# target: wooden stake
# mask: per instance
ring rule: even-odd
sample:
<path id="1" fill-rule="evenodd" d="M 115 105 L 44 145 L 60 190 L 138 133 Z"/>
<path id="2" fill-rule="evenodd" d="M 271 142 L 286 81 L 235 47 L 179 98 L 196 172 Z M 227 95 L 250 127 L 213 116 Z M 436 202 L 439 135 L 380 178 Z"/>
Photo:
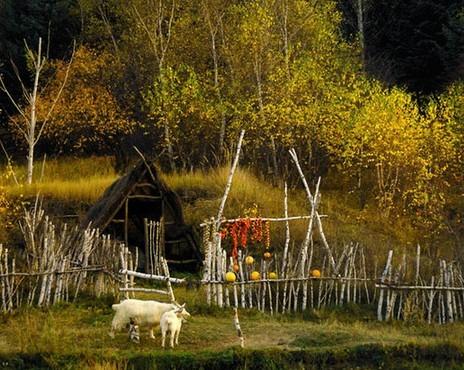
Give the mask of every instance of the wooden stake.
<path id="1" fill-rule="evenodd" d="M 388 252 L 387 260 L 384 271 L 381 277 L 381 283 L 384 283 L 391 265 L 392 258 L 393 254 L 393 249 Z M 384 289 L 381 289 L 380 292 L 377 311 L 377 319 L 382 322 L 383 317 L 382 313 L 384 294 L 385 294 Z"/>
<path id="2" fill-rule="evenodd" d="M 238 315 L 238 311 L 237 307 L 234 307 L 234 325 L 237 332 L 237 334 L 239 338 L 241 348 L 244 348 L 245 342 L 242 330 L 241 329 L 241 328 Z"/>

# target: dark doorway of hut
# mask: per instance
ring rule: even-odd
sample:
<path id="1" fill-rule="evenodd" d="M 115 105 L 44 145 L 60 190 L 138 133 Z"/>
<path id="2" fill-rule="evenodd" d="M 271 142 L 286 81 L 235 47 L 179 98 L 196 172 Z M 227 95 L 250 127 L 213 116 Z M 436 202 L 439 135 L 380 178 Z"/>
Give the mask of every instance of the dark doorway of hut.
<path id="1" fill-rule="evenodd" d="M 162 180 L 155 165 L 143 158 L 126 174 L 114 182 L 92 208 L 88 211 L 84 224 L 90 224 L 117 239 L 125 242 L 133 253 L 138 247 L 140 256 L 137 269 L 156 274 L 161 272 L 159 262 L 161 257 L 165 257 L 171 269 L 185 271 L 197 271 L 202 263 L 202 258 L 199 246 L 199 239 L 194 229 L 184 221 L 182 206 L 179 196 Z"/>

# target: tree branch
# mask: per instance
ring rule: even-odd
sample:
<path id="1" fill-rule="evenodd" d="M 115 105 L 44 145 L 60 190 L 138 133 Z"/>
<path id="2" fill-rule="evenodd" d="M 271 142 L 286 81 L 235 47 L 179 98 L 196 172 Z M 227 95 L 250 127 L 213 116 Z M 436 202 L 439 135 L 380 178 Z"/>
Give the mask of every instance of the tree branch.
<path id="1" fill-rule="evenodd" d="M 53 111 L 56 104 L 59 99 L 66 84 L 69 74 L 70 68 L 72 64 L 74 58 L 75 52 L 75 48 L 76 44 L 74 40 L 73 44 L 73 48 L 71 56 L 71 58 L 66 69 L 65 77 L 62 84 L 61 85 L 57 95 L 53 102 L 51 107 L 48 112 L 36 136 L 35 140 L 34 145 L 38 142 L 51 114 Z"/>

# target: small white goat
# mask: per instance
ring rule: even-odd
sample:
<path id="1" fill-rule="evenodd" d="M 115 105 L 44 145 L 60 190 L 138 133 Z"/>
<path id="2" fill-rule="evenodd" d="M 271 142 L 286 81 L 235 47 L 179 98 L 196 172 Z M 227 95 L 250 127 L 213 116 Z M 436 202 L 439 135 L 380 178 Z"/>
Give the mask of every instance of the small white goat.
<path id="1" fill-rule="evenodd" d="M 178 308 L 170 311 L 165 312 L 162 316 L 160 322 L 160 326 L 162 337 L 162 347 L 165 348 L 165 341 L 167 332 L 170 332 L 170 344 L 171 348 L 174 348 L 174 340 L 176 345 L 178 345 L 178 340 L 183 320 L 191 315 L 185 310 L 185 304 Z"/>
<path id="2" fill-rule="evenodd" d="M 112 307 L 116 312 L 112 322 L 112 326 L 109 334 L 113 339 L 116 331 L 127 327 L 132 318 L 140 327 L 144 326 L 150 328 L 150 338 L 155 339 L 153 331 L 155 327 L 159 324 L 163 313 L 168 311 L 177 309 L 185 306 L 181 306 L 176 303 L 166 303 L 155 301 L 149 301 L 134 299 L 127 299 L 118 304 L 113 304 Z"/>

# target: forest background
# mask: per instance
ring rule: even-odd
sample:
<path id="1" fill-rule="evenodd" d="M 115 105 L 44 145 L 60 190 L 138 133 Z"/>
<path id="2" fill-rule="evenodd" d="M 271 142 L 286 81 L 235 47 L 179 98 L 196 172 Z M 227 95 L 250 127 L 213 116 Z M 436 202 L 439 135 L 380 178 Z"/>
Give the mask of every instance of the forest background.
<path id="1" fill-rule="evenodd" d="M 461 1 L 429 0 L 338 0 L 261 0 L 257 1 L 201 0 L 2 0 L 0 4 L 0 74 L 11 97 L 0 93 L 0 116 L 2 143 L 14 163 L 25 163 L 28 144 L 24 136 L 32 109 L 26 93 L 34 86 L 34 63 L 41 37 L 44 64 L 37 82 L 36 115 L 40 133 L 34 148 L 36 158 L 55 157 L 66 161 L 69 157 L 114 156 L 117 170 L 123 171 L 135 156 L 134 145 L 155 159 L 166 173 L 212 169 L 228 163 L 240 130 L 247 131 L 241 163 L 256 175 L 277 186 L 285 180 L 296 186 L 299 180 L 288 154 L 288 149 L 295 147 L 309 179 L 315 182 L 323 176 L 323 191 L 335 191 L 361 212 L 369 208 L 384 223 L 406 218 L 431 254 L 438 253 L 437 245 L 445 240 L 453 257 L 462 258 L 464 203 L 464 9 Z M 2 176 L 11 176 L 9 161 Z M 2 195 L 3 203 L 8 205 L 7 195 Z M 27 119 L 17 112 L 20 107 Z"/>

